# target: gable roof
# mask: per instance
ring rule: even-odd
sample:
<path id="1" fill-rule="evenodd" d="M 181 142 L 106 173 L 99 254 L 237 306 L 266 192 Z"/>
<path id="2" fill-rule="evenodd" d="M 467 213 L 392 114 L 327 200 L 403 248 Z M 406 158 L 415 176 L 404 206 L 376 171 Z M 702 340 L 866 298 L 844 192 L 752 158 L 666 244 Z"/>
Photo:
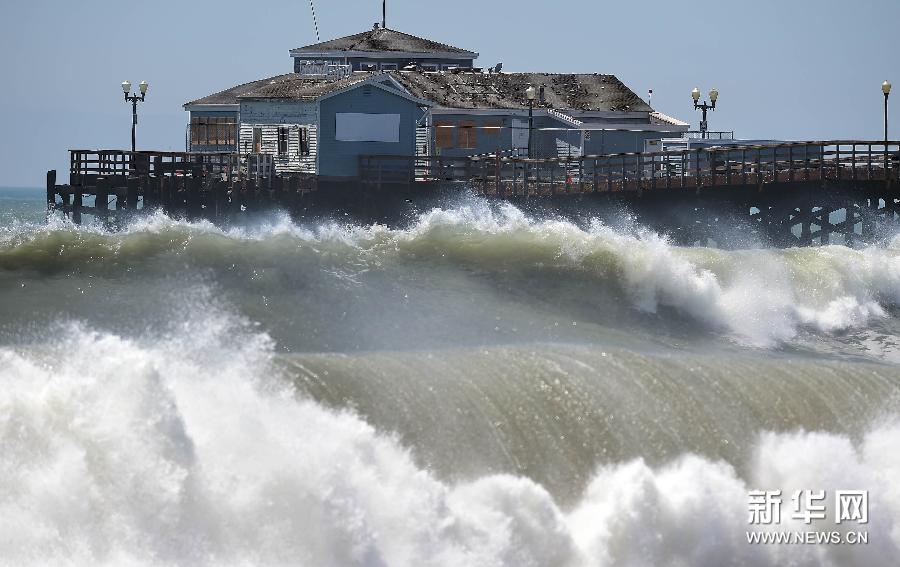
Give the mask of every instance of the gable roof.
<path id="1" fill-rule="evenodd" d="M 276 99 L 298 101 L 313 101 L 335 95 L 365 83 L 393 94 L 423 105 L 432 105 L 429 101 L 420 99 L 402 90 L 402 85 L 398 84 L 395 79 L 386 73 L 368 72 L 359 71 L 339 79 L 292 73 L 246 83 L 185 104 L 185 108 L 192 106 L 211 105 L 238 105 L 243 100 L 264 99 L 269 100 Z M 386 79 L 400 88 L 391 88 L 379 82 Z"/>
<path id="2" fill-rule="evenodd" d="M 197 105 L 238 105 L 240 101 L 238 97 L 260 88 L 269 82 L 283 79 L 286 75 L 279 75 L 281 76 L 272 77 L 241 84 L 218 92 L 199 99 L 188 102 L 183 105 L 185 107 Z"/>
<path id="3" fill-rule="evenodd" d="M 445 54 L 451 57 L 455 55 L 461 58 L 475 58 L 479 55 L 474 52 L 386 28 L 378 28 L 364 32 L 291 50 L 291 55 L 318 54 L 332 52 L 386 52 L 432 54 Z"/>
<path id="4" fill-rule="evenodd" d="M 589 74 L 511 73 L 488 74 L 480 73 L 429 73 L 397 71 L 391 73 L 407 90 L 417 97 L 430 100 L 440 107 L 467 109 L 522 109 L 528 106 L 525 91 L 530 83 L 537 89 L 544 87 L 544 102 L 535 101 L 534 108 L 585 111 L 614 111 L 653 112 L 652 108 L 636 94 L 613 75 Z"/>

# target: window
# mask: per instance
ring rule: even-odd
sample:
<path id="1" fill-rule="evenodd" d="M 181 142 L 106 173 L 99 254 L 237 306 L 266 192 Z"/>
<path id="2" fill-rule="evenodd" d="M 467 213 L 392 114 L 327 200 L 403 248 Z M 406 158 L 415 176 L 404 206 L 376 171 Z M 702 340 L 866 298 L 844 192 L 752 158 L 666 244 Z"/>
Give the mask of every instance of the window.
<path id="1" fill-rule="evenodd" d="M 425 72 L 435 72 L 439 71 L 439 65 L 437 64 L 424 64 L 423 63 L 422 68 Z"/>
<path id="2" fill-rule="evenodd" d="M 381 65 L 381 69 L 384 70 L 397 70 L 399 66 L 395 63 L 382 63 Z"/>
<path id="3" fill-rule="evenodd" d="M 253 127 L 253 153 L 262 153 L 262 129 L 259 127 Z"/>
<path id="4" fill-rule="evenodd" d="M 461 121 L 458 136 L 458 145 L 460 148 L 473 149 L 477 147 L 477 132 L 476 123 L 473 121 Z"/>
<path id="5" fill-rule="evenodd" d="M 502 122 L 486 122 L 484 126 L 484 134 L 492 136 L 496 136 L 500 134 L 502 127 Z"/>
<path id="6" fill-rule="evenodd" d="M 205 146 L 228 145 L 232 146 L 236 144 L 237 132 L 237 125 L 235 116 L 195 116 L 191 117 L 190 132 L 191 145 L 201 145 Z"/>
<path id="7" fill-rule="evenodd" d="M 278 127 L 278 154 L 283 156 L 288 154 L 289 138 L 290 131 L 288 127 Z"/>
<path id="8" fill-rule="evenodd" d="M 455 124 L 451 121 L 435 121 L 435 142 L 437 147 L 443 149 L 454 148 L 454 136 Z"/>
<path id="9" fill-rule="evenodd" d="M 309 133 L 309 129 L 305 127 L 301 127 L 299 130 L 299 154 L 302 156 L 310 156 Z"/>

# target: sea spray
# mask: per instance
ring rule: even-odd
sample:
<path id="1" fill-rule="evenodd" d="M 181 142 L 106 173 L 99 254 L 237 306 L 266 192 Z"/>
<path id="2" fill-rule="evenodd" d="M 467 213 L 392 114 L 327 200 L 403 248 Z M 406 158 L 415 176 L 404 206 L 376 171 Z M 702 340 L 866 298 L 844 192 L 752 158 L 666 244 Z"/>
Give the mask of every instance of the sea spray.
<path id="1" fill-rule="evenodd" d="M 785 250 L 760 249 L 731 251 L 673 246 L 663 237 L 639 228 L 623 233 L 595 221 L 583 227 L 564 220 L 533 220 L 512 206 L 492 207 L 478 201 L 449 210 L 437 209 L 422 215 L 407 229 L 349 226 L 331 223 L 296 226 L 285 216 L 266 217 L 253 226 L 221 229 L 207 223 L 185 223 L 157 215 L 138 220 L 121 232 L 109 233 L 99 227 L 76 228 L 58 221 L 45 227 L 11 228 L 0 240 L 0 281 L 5 287 L 24 283 L 35 274 L 77 276 L 114 281 L 123 277 L 160 278 L 185 273 L 208 273 L 217 286 L 287 301 L 290 287 L 307 288 L 322 295 L 302 298 L 297 302 L 334 303 L 333 289 L 363 288 L 358 305 L 352 303 L 354 296 L 342 296 L 350 312 L 367 310 L 378 301 L 391 302 L 396 295 L 386 287 L 404 285 L 492 301 L 507 288 L 515 290 L 520 309 L 532 309 L 551 301 L 570 306 L 583 303 L 575 318 L 602 324 L 620 319 L 623 302 L 631 306 L 631 321 L 647 313 L 657 320 L 677 318 L 742 344 L 766 348 L 785 344 L 808 332 L 827 334 L 865 328 L 886 318 L 900 299 L 900 251 L 892 247 L 852 250 L 839 245 Z M 424 292 L 420 309 L 425 314 L 434 298 Z M 527 338 L 555 338 L 544 332 Z M 435 304 L 434 313 L 452 312 Z M 276 306 L 290 310 L 294 304 Z"/>
<path id="2" fill-rule="evenodd" d="M 57 345 L 0 349 L 0 438 L 5 449 L 0 457 L 0 562 L 12 565 L 203 565 L 274 564 L 357 565 L 643 565 L 649 561 L 688 565 L 739 564 L 755 565 L 804 564 L 888 565 L 900 550 L 900 537 L 893 522 L 900 516 L 900 500 L 892 482 L 900 473 L 896 450 L 900 429 L 891 423 L 874 424 L 859 444 L 841 435 L 814 433 L 763 434 L 755 444 L 748 473 L 742 476 L 728 463 L 685 454 L 657 467 L 638 460 L 600 465 L 580 498 L 572 505 L 560 505 L 544 487 L 524 477 L 497 474 L 448 484 L 420 466 L 394 435 L 376 429 L 348 411 L 331 411 L 295 392 L 273 364 L 273 342 L 233 317 L 208 307 L 160 336 L 132 340 L 75 324 L 59 330 Z M 867 488 L 872 496 L 869 545 L 852 548 L 750 546 L 745 540 L 748 489 Z"/>

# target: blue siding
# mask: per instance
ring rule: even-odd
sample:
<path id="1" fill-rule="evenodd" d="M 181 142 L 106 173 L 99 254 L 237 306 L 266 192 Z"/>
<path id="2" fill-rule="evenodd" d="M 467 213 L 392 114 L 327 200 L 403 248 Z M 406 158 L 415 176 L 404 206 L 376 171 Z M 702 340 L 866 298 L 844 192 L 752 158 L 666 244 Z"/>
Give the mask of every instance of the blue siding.
<path id="1" fill-rule="evenodd" d="M 493 153 L 499 150 L 505 152 L 514 149 L 513 142 L 516 129 L 521 129 L 520 135 L 527 142 L 528 115 L 518 114 L 505 114 L 501 112 L 493 115 L 476 115 L 441 113 L 433 115 L 432 126 L 439 122 L 449 121 L 456 125 L 452 134 L 454 144 L 452 148 L 440 148 L 440 156 L 456 157 Z M 580 140 L 580 134 L 555 131 L 540 131 L 544 128 L 557 128 L 566 127 L 555 119 L 544 116 L 534 116 L 533 149 L 535 157 L 553 157 L 557 156 L 556 138 L 560 137 Z M 460 136 L 460 124 L 465 123 L 474 123 L 476 143 L 474 148 L 459 148 Z M 494 135 L 486 126 L 500 124 L 501 130 Z M 436 129 L 432 127 L 431 140 L 436 153 L 435 133 Z M 522 147 L 523 156 L 528 149 Z"/>
<path id="2" fill-rule="evenodd" d="M 599 155 L 615 153 L 642 152 L 644 148 L 644 141 L 655 139 L 681 137 L 681 132 L 661 132 L 609 131 L 592 131 L 589 139 L 585 139 L 585 155 Z"/>
<path id="3" fill-rule="evenodd" d="M 364 85 L 321 101 L 319 111 L 320 124 L 319 129 L 319 174 L 326 177 L 358 177 L 359 155 L 392 155 L 411 156 L 415 155 L 415 130 L 416 122 L 423 114 L 416 103 L 376 87 Z M 336 141 L 336 113 L 400 114 L 400 141 L 395 143 L 379 142 L 356 142 Z"/>

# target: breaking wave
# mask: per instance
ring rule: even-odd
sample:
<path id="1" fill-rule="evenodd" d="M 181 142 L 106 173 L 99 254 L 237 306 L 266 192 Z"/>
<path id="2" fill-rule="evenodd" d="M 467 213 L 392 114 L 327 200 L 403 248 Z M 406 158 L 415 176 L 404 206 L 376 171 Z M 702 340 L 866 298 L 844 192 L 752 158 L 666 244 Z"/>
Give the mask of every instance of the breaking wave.
<path id="1" fill-rule="evenodd" d="M 248 328 L 247 324 L 210 307 L 154 338 L 130 339 L 71 323 L 58 328 L 53 347 L 40 343 L 0 351 L 0 559 L 8 565 L 245 565 L 249 564 L 360 565 L 783 565 L 889 565 L 900 551 L 900 505 L 898 444 L 900 429 L 892 420 L 872 425 L 858 440 L 839 433 L 761 432 L 748 451 L 745 474 L 727 462 L 686 453 L 654 466 L 639 458 L 597 464 L 581 494 L 570 504 L 562 504 L 544 486 L 523 476 L 496 473 L 451 482 L 421 465 L 395 434 L 378 430 L 351 411 L 329 409 L 293 389 L 277 363 L 271 339 Z M 868 546 L 767 546 L 746 544 L 748 489 L 859 489 L 871 491 Z"/>
<path id="2" fill-rule="evenodd" d="M 406 229 L 350 226 L 331 223 L 297 227 L 286 216 L 267 219 L 250 228 L 219 229 L 210 224 L 173 221 L 161 215 L 134 222 L 124 232 L 110 233 L 102 229 L 74 228 L 59 220 L 47 227 L 12 228 L 0 235 L 0 274 L 16 282 L 30 274 L 118 278 L 132 274 L 155 278 L 199 270 L 212 273 L 217 284 L 247 286 L 247 280 L 268 296 L 277 296 L 289 286 L 309 288 L 312 292 L 308 311 L 333 300 L 334 290 L 356 289 L 362 295 L 368 288 L 393 299 L 386 282 L 407 282 L 418 290 L 437 290 L 496 301 L 503 292 L 520 304 L 562 309 L 571 321 L 595 322 L 630 320 L 645 314 L 644 321 L 679 319 L 714 334 L 724 334 L 740 344 L 768 348 L 789 342 L 805 332 L 832 334 L 866 327 L 888 319 L 900 300 L 900 250 L 893 245 L 855 250 L 839 245 L 782 250 L 758 249 L 732 251 L 674 246 L 663 237 L 641 228 L 615 229 L 595 221 L 582 226 L 563 220 L 532 220 L 510 205 L 492 208 L 478 201 L 450 210 L 437 209 L 421 215 Z M 250 278 L 220 277 L 248 273 Z M 367 303 L 378 303 L 374 292 Z"/>
<path id="3" fill-rule="evenodd" d="M 269 216 L 243 227 L 222 228 L 151 215 L 116 231 L 54 219 L 48 224 L 7 223 L 0 236 L 0 565 L 470 565 L 474 566 L 813 565 L 890 565 L 900 552 L 900 413 L 900 332 L 895 315 L 900 298 L 900 242 L 857 250 L 838 245 L 784 250 L 685 248 L 623 220 L 622 225 L 530 218 L 516 208 L 471 201 L 424 213 L 402 228 L 322 222 L 298 225 L 285 216 Z M 868 545 L 748 545 L 748 490 L 782 490 L 788 502 L 794 490 L 869 490 L 869 524 L 837 526 L 868 531 Z M 810 525 L 787 520 L 784 530 L 833 530 L 831 516 Z"/>

